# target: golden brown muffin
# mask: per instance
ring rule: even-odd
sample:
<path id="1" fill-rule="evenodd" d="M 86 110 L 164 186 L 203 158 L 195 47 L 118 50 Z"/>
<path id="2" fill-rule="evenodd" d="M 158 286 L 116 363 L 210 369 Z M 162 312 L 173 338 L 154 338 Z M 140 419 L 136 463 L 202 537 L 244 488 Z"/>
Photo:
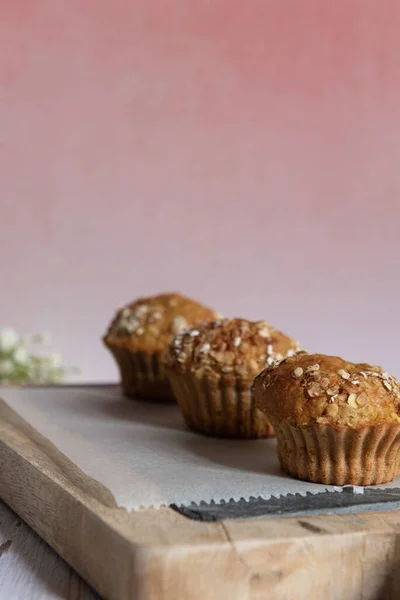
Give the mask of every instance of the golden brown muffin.
<path id="1" fill-rule="evenodd" d="M 320 483 L 340 485 L 369 485 L 383 483 L 393 479 L 400 473 L 400 386 L 396 379 L 378 367 L 365 364 L 355 364 L 336 357 L 319 354 L 299 353 L 266 369 L 256 377 L 253 387 L 256 405 L 270 420 L 276 432 L 278 456 L 283 470 L 298 478 Z"/>
<path id="2" fill-rule="evenodd" d="M 268 421 L 261 412 L 255 408 L 251 391 L 251 386 L 254 376 L 275 359 L 295 352 L 298 347 L 297 342 L 269 326 L 265 321 L 251 322 L 244 319 L 225 319 L 214 322 L 206 322 L 196 328 L 176 336 L 165 355 L 166 369 L 176 398 L 187 424 L 190 428 L 203 433 L 220 437 L 257 438 L 273 435 L 273 431 Z"/>
<path id="3" fill-rule="evenodd" d="M 152 297 L 141 298 L 119 310 L 109 327 L 103 339 L 105 344 L 111 352 L 119 366 L 124 394 L 132 397 L 139 396 L 146 399 L 163 400 L 174 400 L 173 393 L 164 372 L 162 360 L 162 354 L 175 335 L 207 319 L 214 319 L 218 316 L 214 311 L 193 300 L 176 293 L 167 293 Z"/>

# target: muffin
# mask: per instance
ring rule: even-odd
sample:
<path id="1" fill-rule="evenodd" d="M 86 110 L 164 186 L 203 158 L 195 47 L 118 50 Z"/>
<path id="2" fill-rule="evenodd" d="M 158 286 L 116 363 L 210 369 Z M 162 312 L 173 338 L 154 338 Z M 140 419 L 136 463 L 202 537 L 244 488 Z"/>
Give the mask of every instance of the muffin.
<path id="1" fill-rule="evenodd" d="M 218 437 L 245 438 L 260 438 L 273 435 L 273 429 L 263 414 L 255 408 L 251 388 L 254 376 L 275 359 L 295 352 L 298 346 L 296 341 L 275 330 L 264 321 L 252 322 L 242 319 L 226 319 L 217 321 L 204 323 L 175 337 L 166 354 L 166 368 L 171 385 L 185 421 L 189 428 L 202 433 Z"/>
<path id="2" fill-rule="evenodd" d="M 165 293 L 157 296 L 142 298 L 118 310 L 103 339 L 106 346 L 112 353 L 119 367 L 123 392 L 126 396 L 157 400 L 174 400 L 172 391 L 165 374 L 162 359 L 162 355 L 174 336 L 187 329 L 207 319 L 214 319 L 218 317 L 214 311 L 193 300 L 176 293 Z"/>
<path id="3" fill-rule="evenodd" d="M 282 470 L 297 478 L 325 484 L 346 485 L 371 485 L 392 481 L 400 472 L 400 385 L 394 378 L 379 367 L 348 362 L 341 358 L 319 354 L 300 353 L 269 367 L 257 376 L 253 387 L 256 405 L 269 419 L 276 431 L 278 455 Z"/>

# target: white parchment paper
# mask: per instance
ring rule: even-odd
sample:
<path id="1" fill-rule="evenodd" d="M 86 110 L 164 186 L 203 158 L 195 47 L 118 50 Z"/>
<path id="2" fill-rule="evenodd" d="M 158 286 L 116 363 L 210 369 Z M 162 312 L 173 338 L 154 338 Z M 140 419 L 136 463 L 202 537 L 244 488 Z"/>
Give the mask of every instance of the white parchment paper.
<path id="1" fill-rule="evenodd" d="M 132 510 L 140 507 L 159 506 L 165 504 L 187 504 L 191 502 L 247 499 L 260 496 L 266 498 L 294 493 L 317 493 L 334 487 L 299 481 L 281 474 L 275 452 L 275 440 L 250 441 L 242 440 L 235 441 L 210 438 L 190 432 L 185 427 L 177 407 L 173 405 L 149 404 L 123 398 L 117 388 L 80 388 L 32 389 L 2 389 L 0 395 L 7 404 L 49 440 L 84 472 L 101 483 L 110 490 L 119 506 Z M 400 480 L 392 483 L 381 487 L 400 487 Z"/>

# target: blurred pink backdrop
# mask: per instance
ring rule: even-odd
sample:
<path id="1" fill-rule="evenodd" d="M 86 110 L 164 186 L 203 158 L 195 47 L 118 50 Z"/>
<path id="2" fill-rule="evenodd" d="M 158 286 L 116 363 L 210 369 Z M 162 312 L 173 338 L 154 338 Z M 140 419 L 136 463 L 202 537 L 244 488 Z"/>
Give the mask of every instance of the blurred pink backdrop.
<path id="1" fill-rule="evenodd" d="M 206 302 L 225 314 L 265 319 L 301 340 L 306 348 L 378 363 L 400 377 L 397 346 L 399 334 L 400 98 L 400 4 L 394 0 L 342 0 L 335 2 L 284 0 L 191 0 L 68 0 L 11 0 L 3 3 L 0 24 L 0 323 L 23 331 L 50 330 L 67 363 L 80 365 L 87 381 L 116 379 L 116 369 L 99 340 L 116 306 L 139 295 L 176 289 Z"/>

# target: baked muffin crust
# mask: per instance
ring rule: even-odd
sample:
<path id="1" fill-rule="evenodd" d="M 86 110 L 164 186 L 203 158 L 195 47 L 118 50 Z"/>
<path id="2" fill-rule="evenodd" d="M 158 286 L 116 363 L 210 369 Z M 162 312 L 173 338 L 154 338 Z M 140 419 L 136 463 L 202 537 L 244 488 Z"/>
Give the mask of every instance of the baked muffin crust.
<path id="1" fill-rule="evenodd" d="M 301 352 L 266 369 L 256 377 L 253 388 L 255 396 L 256 406 L 274 421 L 286 421 L 294 425 L 306 425 L 313 423 L 341 428 L 357 429 L 378 424 L 400 424 L 400 387 L 398 381 L 380 367 L 362 363 L 356 364 L 338 357 L 319 354 L 307 354 Z"/>
<path id="2" fill-rule="evenodd" d="M 205 376 L 212 379 L 232 382 L 239 378 L 245 385 L 250 385 L 254 377 L 258 373 L 268 364 L 272 364 L 276 360 L 295 353 L 298 349 L 298 343 L 284 334 L 276 330 L 265 321 L 252 322 L 244 319 L 235 318 L 206 322 L 176 336 L 169 347 L 165 359 L 168 369 L 176 373 L 190 372 L 200 378 Z"/>
<path id="3" fill-rule="evenodd" d="M 217 313 L 197 302 L 177 293 L 167 293 L 150 297 L 142 297 L 118 310 L 104 337 L 106 343 L 124 346 L 136 351 L 149 351 L 153 352 L 162 351 L 170 342 L 174 336 L 204 320 L 217 318 Z"/>

